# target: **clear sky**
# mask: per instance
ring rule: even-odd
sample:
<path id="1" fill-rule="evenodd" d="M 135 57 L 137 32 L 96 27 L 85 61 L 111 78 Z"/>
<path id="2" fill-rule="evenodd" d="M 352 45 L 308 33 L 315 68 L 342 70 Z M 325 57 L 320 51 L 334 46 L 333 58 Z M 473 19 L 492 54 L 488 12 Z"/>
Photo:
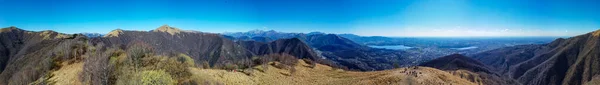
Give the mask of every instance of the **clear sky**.
<path id="1" fill-rule="evenodd" d="M 600 1 L 572 0 L 180 0 L 72 0 L 0 0 L 0 27 L 16 26 L 23 29 L 36 31 L 45 30 L 53 30 L 65 33 L 75 33 L 86 32 L 105 33 L 118 28 L 129 30 L 151 30 L 165 24 L 187 30 L 193 30 L 218 33 L 225 32 L 239 32 L 257 29 L 266 30 L 274 30 L 286 32 L 306 32 L 319 31 L 329 33 L 350 33 L 369 36 L 571 36 L 585 33 L 600 29 Z"/>

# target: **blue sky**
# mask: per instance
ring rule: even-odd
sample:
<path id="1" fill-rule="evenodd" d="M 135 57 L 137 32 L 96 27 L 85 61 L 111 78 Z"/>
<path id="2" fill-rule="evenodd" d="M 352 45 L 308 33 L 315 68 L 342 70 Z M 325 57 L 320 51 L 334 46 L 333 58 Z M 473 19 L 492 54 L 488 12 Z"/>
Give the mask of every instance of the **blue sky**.
<path id="1" fill-rule="evenodd" d="M 193 30 L 218 33 L 225 32 L 239 32 L 257 29 L 266 30 L 274 30 L 286 32 L 306 32 L 319 31 L 329 33 L 350 33 L 369 36 L 571 36 L 585 33 L 600 29 L 600 1 L 582 0 L 441 0 L 294 0 L 168 0 L 39 0 L 0 0 L 3 6 L 0 10 L 0 27 L 16 26 L 23 29 L 36 31 L 45 30 L 54 30 L 59 32 L 70 33 L 90 32 L 105 33 L 118 28 L 129 30 L 151 30 L 165 24 L 187 30 Z"/>

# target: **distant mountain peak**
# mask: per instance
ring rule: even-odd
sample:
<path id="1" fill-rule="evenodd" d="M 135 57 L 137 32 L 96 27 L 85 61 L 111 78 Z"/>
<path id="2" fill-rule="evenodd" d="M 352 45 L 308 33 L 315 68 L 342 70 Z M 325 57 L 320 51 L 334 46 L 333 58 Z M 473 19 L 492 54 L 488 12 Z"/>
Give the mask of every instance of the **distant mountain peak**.
<path id="1" fill-rule="evenodd" d="M 162 26 L 161 26 L 157 28 L 154 30 L 152 31 L 155 32 L 166 32 L 172 35 L 173 35 L 177 34 L 181 32 L 181 30 L 177 28 L 168 26 L 169 25 L 164 25 Z"/>
<path id="2" fill-rule="evenodd" d="M 0 31 L 1 32 L 8 32 L 14 30 L 22 30 L 14 26 L 9 26 L 11 27 L 2 28 Z"/>
<path id="3" fill-rule="evenodd" d="M 101 37 L 105 35 L 106 34 L 95 33 L 86 32 L 82 33 L 77 33 L 91 38 L 97 37 Z"/>
<path id="4" fill-rule="evenodd" d="M 327 34 L 322 32 L 316 31 L 315 32 L 311 32 L 307 34 L 309 35 L 313 35 L 322 34 Z"/>
<path id="5" fill-rule="evenodd" d="M 8 28 L 15 29 L 19 29 L 15 26 L 11 26 Z"/>
<path id="6" fill-rule="evenodd" d="M 48 39 L 61 38 L 65 38 L 70 37 L 66 34 L 59 33 L 51 30 L 43 30 L 45 31 L 41 31 L 39 35 L 40 36 L 44 36 L 43 39 Z M 53 36 L 55 37 L 50 37 Z"/>
<path id="7" fill-rule="evenodd" d="M 277 31 L 273 30 L 266 30 L 268 31 L 256 29 L 255 30 L 251 30 L 247 32 L 250 33 L 257 33 L 255 34 L 262 33 L 277 33 Z"/>
<path id="8" fill-rule="evenodd" d="M 256 33 L 263 32 L 263 30 L 262 30 L 254 29 L 256 30 L 251 30 L 247 32 Z"/>
<path id="9" fill-rule="evenodd" d="M 123 34 L 123 30 L 121 29 L 116 29 L 110 32 L 103 36 L 106 37 L 117 37 L 121 34 Z"/>

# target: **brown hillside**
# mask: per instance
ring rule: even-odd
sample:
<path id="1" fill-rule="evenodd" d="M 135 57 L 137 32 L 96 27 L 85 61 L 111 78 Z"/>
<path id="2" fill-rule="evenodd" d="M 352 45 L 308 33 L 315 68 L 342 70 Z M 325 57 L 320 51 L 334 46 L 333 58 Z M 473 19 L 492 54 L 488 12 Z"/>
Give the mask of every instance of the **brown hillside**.
<path id="1" fill-rule="evenodd" d="M 19 85 L 28 84 L 32 82 L 49 76 L 51 71 L 60 67 L 62 62 L 74 62 L 82 57 L 85 53 L 88 47 L 87 39 L 85 36 L 77 35 L 68 35 L 59 33 L 52 31 L 45 31 L 39 32 L 27 31 L 14 27 L 10 27 L 8 28 L 2 28 L 0 32 L 0 85 Z"/>
<path id="2" fill-rule="evenodd" d="M 262 67 L 254 67 L 254 72 L 249 76 L 239 72 L 234 72 L 223 70 L 190 68 L 192 73 L 196 76 L 202 76 L 204 79 L 229 85 L 475 85 L 475 84 L 459 77 L 443 71 L 427 67 L 421 67 L 401 68 L 390 70 L 366 72 L 360 72 L 337 70 L 325 65 L 318 64 L 313 68 L 309 68 L 307 63 L 301 62 L 296 66 L 297 71 L 290 74 L 288 70 L 275 68 L 277 67 L 269 66 L 268 70 L 261 73 Z"/>
<path id="3" fill-rule="evenodd" d="M 586 34 L 577 36 L 566 39 L 558 39 L 548 44 L 538 46 L 534 45 L 527 45 L 515 47 L 503 48 L 478 54 L 473 57 L 489 65 L 496 67 L 501 70 L 502 74 L 510 76 L 512 78 L 517 79 L 520 83 L 528 85 L 580 85 L 590 81 L 594 78 L 592 77 L 600 74 L 600 36 L 596 35 L 600 33 L 600 31 L 596 31 Z M 499 54 L 511 52 L 514 52 L 509 55 L 503 56 L 496 56 Z"/>
<path id="4" fill-rule="evenodd" d="M 478 84 L 489 85 L 516 85 L 520 84 L 518 83 L 514 80 L 504 76 L 498 74 L 490 70 L 489 67 L 478 61 L 462 55 L 460 54 L 453 54 L 446 56 L 442 57 L 423 63 L 419 66 L 425 66 L 435 68 L 446 71 L 452 73 L 452 74 L 476 83 Z"/>
<path id="5" fill-rule="evenodd" d="M 92 42 L 97 43 L 104 43 L 108 45 L 106 46 L 111 46 L 115 45 L 123 47 L 125 49 L 130 46 L 136 43 L 143 43 L 149 47 L 153 47 L 154 51 L 159 54 L 173 55 L 169 53 L 182 53 L 188 55 L 193 58 L 198 66 L 202 66 L 203 63 L 207 63 L 211 67 L 220 68 L 227 64 L 235 64 L 239 66 L 247 66 L 252 60 L 248 59 L 254 55 L 249 51 L 229 39 L 225 38 L 218 34 L 195 32 L 191 32 L 179 31 L 179 29 L 165 25 L 156 29 L 151 32 L 141 31 L 134 31 L 118 30 L 112 31 L 116 33 L 105 35 L 108 37 L 97 38 L 93 38 Z"/>
<path id="6" fill-rule="evenodd" d="M 321 59 L 320 57 L 316 55 L 312 49 L 301 40 L 297 38 L 292 38 L 288 39 L 281 39 L 267 43 L 260 42 L 254 41 L 238 41 L 238 43 L 247 49 L 254 53 L 258 55 L 263 55 L 277 53 L 283 53 L 290 54 L 299 58 L 300 59 L 310 59 L 312 60 Z"/>

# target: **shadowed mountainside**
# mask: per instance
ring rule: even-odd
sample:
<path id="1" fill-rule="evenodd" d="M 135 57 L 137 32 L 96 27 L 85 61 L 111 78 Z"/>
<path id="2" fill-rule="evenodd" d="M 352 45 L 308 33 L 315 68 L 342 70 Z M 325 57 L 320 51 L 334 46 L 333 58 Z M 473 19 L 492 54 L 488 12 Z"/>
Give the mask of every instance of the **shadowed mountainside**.
<path id="1" fill-rule="evenodd" d="M 284 53 L 296 56 L 300 59 L 304 58 L 316 61 L 322 61 L 314 59 L 321 59 L 302 41 L 298 39 L 287 39 L 277 40 L 270 43 L 266 43 L 250 41 L 241 41 L 237 43 L 219 34 L 197 32 L 183 31 L 177 28 L 164 25 L 150 32 L 138 31 L 133 31 L 115 30 L 111 32 L 104 37 L 100 38 L 93 38 L 93 40 L 105 43 L 108 45 L 125 45 L 121 47 L 127 47 L 132 44 L 137 43 L 144 43 L 154 48 L 156 53 L 166 54 L 171 53 L 182 53 L 190 56 L 199 64 L 208 63 L 210 67 L 216 68 L 220 68 L 227 64 L 235 64 L 244 67 L 251 66 L 251 57 L 258 55 L 264 55 L 274 53 Z M 264 41 L 269 41 L 262 38 L 251 38 L 254 39 L 260 39 Z"/>
<path id="2" fill-rule="evenodd" d="M 507 77 L 505 77 L 493 72 L 487 66 L 480 62 L 474 59 L 464 56 L 460 54 L 453 54 L 446 56 L 442 57 L 423 63 L 419 66 L 423 66 L 435 68 L 446 71 L 452 73 L 452 74 L 476 83 L 486 85 L 517 85 L 520 83 L 518 83 L 514 80 Z"/>
<path id="3" fill-rule="evenodd" d="M 0 84 L 32 84 L 35 80 L 36 84 L 49 84 L 49 78 L 54 78 L 56 70 L 65 71 L 69 70 L 61 67 L 66 65 L 72 68 L 72 62 L 82 66 L 82 62 L 86 62 L 85 66 L 88 66 L 88 62 L 81 59 L 98 54 L 103 54 L 108 48 L 115 49 L 121 49 L 121 51 L 113 51 L 116 53 L 109 53 L 105 56 L 96 56 L 94 59 L 112 59 L 118 55 L 124 54 L 122 50 L 129 52 L 131 48 L 139 47 L 148 48 L 151 54 L 142 54 L 140 55 L 175 56 L 189 56 L 196 65 L 191 65 L 206 68 L 219 68 L 235 69 L 248 68 L 254 64 L 251 58 L 258 55 L 264 55 L 274 53 L 282 53 L 297 56 L 297 60 L 302 58 L 310 60 L 320 59 L 308 46 L 298 39 L 292 39 L 278 40 L 264 46 L 268 48 L 255 53 L 236 43 L 218 34 L 196 32 L 190 31 L 182 31 L 176 28 L 165 25 L 151 31 L 129 31 L 117 29 L 102 37 L 87 38 L 85 35 L 77 34 L 70 35 L 49 31 L 34 32 L 22 30 L 15 27 L 3 28 L 0 32 L 0 68 Z M 106 65 L 99 62 L 91 64 Z M 94 48 L 101 48 L 105 50 L 97 50 Z"/>
<path id="4" fill-rule="evenodd" d="M 354 42 L 350 40 L 340 36 L 333 34 L 329 34 L 314 32 L 308 34 L 298 33 L 285 33 L 273 31 L 264 31 L 256 30 L 254 31 L 245 32 L 229 33 L 224 33 L 226 37 L 235 40 L 244 41 L 256 41 L 260 42 L 265 41 L 260 39 L 254 40 L 254 38 L 250 39 L 250 37 L 263 37 L 275 39 L 296 38 L 302 40 L 317 52 L 317 54 L 328 60 L 330 60 L 338 66 L 342 66 L 342 68 L 346 68 L 350 70 L 359 70 L 363 71 L 382 70 L 389 69 L 406 66 L 412 66 L 431 58 L 415 57 L 406 57 L 410 55 L 403 51 L 395 50 L 381 49 L 371 48 Z"/>
<path id="5" fill-rule="evenodd" d="M 154 47 L 156 53 L 162 54 L 173 53 L 182 53 L 190 56 L 194 59 L 197 64 L 208 63 L 210 67 L 218 68 L 222 67 L 226 64 L 230 64 L 245 65 L 252 61 L 248 59 L 254 55 L 250 52 L 241 46 L 228 39 L 225 38 L 218 34 L 209 33 L 191 32 L 182 31 L 177 28 L 167 26 L 169 25 L 164 25 L 150 32 L 142 31 L 127 31 L 118 29 L 113 31 L 101 38 L 92 38 L 94 42 L 100 42 L 104 43 L 108 46 L 117 45 L 123 45 L 120 47 L 128 47 L 133 44 L 138 43 L 144 43 L 150 47 Z"/>
<path id="6" fill-rule="evenodd" d="M 476 72 L 492 73 L 491 72 L 486 65 L 478 61 L 462 55 L 458 54 L 453 54 L 451 55 L 450 55 L 438 58 L 421 64 L 420 66 L 424 66 L 436 68 L 444 70 L 461 70 L 459 69 L 466 70 Z"/>
<path id="7" fill-rule="evenodd" d="M 596 31 L 566 39 L 557 39 L 551 43 L 542 45 L 526 45 L 499 49 L 473 55 L 473 58 L 477 59 L 488 65 L 493 66 L 501 73 L 519 81 L 523 84 L 530 85 L 580 85 L 590 81 L 595 76 L 600 75 L 600 42 L 600 31 Z M 507 53 L 509 54 L 505 56 L 498 56 L 497 54 Z"/>
<path id="8" fill-rule="evenodd" d="M 65 62 L 71 62 L 74 60 L 81 59 L 81 57 L 85 52 L 87 41 L 86 36 L 76 35 L 68 35 L 59 33 L 52 31 L 43 31 L 39 32 L 27 31 L 14 27 L 10 27 L 8 28 L 4 28 L 0 30 L 0 85 L 15 84 L 29 84 L 29 83 L 48 76 L 47 72 L 60 67 L 60 63 Z"/>
<path id="9" fill-rule="evenodd" d="M 281 39 L 267 43 L 260 42 L 254 41 L 244 41 L 236 42 L 252 52 L 257 55 L 263 55 L 277 53 L 284 53 L 299 57 L 299 59 L 303 59 L 304 58 L 313 60 L 320 59 L 322 59 L 312 51 L 313 50 L 302 41 L 297 38 L 292 38 L 290 39 Z"/>

